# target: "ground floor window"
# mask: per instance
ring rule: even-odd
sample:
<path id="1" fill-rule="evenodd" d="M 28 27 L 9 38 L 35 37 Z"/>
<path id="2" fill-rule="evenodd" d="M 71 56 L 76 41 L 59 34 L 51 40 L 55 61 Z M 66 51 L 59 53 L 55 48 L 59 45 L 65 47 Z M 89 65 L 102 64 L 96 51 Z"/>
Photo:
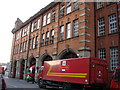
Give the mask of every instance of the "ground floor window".
<path id="1" fill-rule="evenodd" d="M 99 58 L 102 59 L 106 60 L 106 52 L 105 48 L 100 49 L 98 50 Z"/>
<path id="2" fill-rule="evenodd" d="M 118 48 L 117 47 L 114 47 L 110 48 L 110 59 L 111 67 L 111 71 L 115 70 L 116 66 L 117 68 L 119 64 L 118 57 Z"/>

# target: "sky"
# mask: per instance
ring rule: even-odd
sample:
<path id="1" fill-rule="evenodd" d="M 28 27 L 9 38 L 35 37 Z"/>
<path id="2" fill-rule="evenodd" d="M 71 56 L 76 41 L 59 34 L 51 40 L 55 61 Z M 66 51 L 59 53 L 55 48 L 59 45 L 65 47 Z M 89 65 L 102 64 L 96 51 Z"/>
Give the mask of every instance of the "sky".
<path id="1" fill-rule="evenodd" d="M 43 8 L 51 2 L 54 0 L 1 0 L 0 3 L 0 63 L 6 63 L 10 61 L 11 50 L 12 44 L 12 40 L 13 34 L 11 32 L 14 27 L 15 22 L 17 19 L 18 18 L 19 18 L 24 22 L 39 11 L 42 7 Z"/>

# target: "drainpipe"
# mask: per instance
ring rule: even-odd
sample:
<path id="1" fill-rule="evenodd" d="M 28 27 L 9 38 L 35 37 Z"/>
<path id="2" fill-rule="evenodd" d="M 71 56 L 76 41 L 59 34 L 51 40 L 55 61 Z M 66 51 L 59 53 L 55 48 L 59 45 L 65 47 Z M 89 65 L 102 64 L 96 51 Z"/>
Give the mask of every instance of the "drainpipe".
<path id="1" fill-rule="evenodd" d="M 95 47 L 94 54 L 95 52 L 95 57 L 97 57 L 96 53 L 97 54 L 96 50 L 97 52 L 96 47 L 96 2 L 94 2 L 94 34 L 95 42 L 94 43 Z"/>
<path id="2" fill-rule="evenodd" d="M 119 55 L 118 56 L 118 60 L 120 60 L 120 31 L 119 28 L 120 30 L 119 19 L 119 15 L 118 6 L 119 2 L 116 2 L 117 11 L 117 15 L 118 25 L 118 51 Z M 120 65 L 120 61 L 119 62 L 119 67 Z"/>
<path id="3" fill-rule="evenodd" d="M 26 67 L 25 68 L 27 73 L 28 68 L 28 64 L 29 52 L 30 40 L 30 36 L 31 32 L 32 22 L 30 22 L 29 32 L 28 37 L 28 47 L 26 52 L 27 54 L 27 58 L 25 59 L 27 59 L 26 63 Z M 25 72 L 25 74 L 26 74 L 26 73 Z M 26 80 L 26 77 L 25 78 Z"/>

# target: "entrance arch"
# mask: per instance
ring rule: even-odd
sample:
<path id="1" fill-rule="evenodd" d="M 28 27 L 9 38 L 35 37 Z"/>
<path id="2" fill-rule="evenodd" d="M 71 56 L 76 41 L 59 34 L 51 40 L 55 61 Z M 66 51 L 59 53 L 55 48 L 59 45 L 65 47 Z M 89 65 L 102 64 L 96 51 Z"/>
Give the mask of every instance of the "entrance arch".
<path id="1" fill-rule="evenodd" d="M 36 65 L 36 60 L 34 56 L 32 56 L 34 55 L 30 56 L 28 60 L 29 60 L 28 65 L 28 67 L 30 67 L 34 65 Z"/>
<path id="2" fill-rule="evenodd" d="M 59 55 L 59 59 L 65 59 L 74 58 L 78 58 L 77 54 L 72 50 L 70 49 L 66 49 L 62 51 Z"/>
<path id="3" fill-rule="evenodd" d="M 31 58 L 29 64 L 30 62 L 30 67 L 34 65 L 36 65 L 36 59 L 33 57 Z"/>
<path id="4" fill-rule="evenodd" d="M 15 78 L 16 74 L 16 73 L 17 61 L 15 59 L 13 67 L 13 73 L 12 77 Z"/>
<path id="5" fill-rule="evenodd" d="M 20 79 L 23 79 L 24 75 L 25 65 L 25 60 L 23 58 L 20 64 Z"/>
<path id="6" fill-rule="evenodd" d="M 41 58 L 42 64 L 43 66 L 44 61 L 50 61 L 54 59 L 48 54 L 44 54 L 44 56 L 43 54 Z"/>

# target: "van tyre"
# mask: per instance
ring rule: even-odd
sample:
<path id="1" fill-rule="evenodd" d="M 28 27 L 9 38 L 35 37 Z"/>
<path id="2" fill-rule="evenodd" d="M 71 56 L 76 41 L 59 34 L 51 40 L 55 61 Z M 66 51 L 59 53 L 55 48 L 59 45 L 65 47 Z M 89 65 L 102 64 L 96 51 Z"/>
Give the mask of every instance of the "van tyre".
<path id="1" fill-rule="evenodd" d="M 69 83 L 63 83 L 62 90 L 70 90 L 71 88 L 71 84 Z"/>
<path id="2" fill-rule="evenodd" d="M 39 88 L 43 88 L 44 84 L 42 79 L 40 79 L 39 78 L 38 83 Z"/>
<path id="3" fill-rule="evenodd" d="M 29 79 L 25 80 L 28 82 L 29 82 Z"/>

